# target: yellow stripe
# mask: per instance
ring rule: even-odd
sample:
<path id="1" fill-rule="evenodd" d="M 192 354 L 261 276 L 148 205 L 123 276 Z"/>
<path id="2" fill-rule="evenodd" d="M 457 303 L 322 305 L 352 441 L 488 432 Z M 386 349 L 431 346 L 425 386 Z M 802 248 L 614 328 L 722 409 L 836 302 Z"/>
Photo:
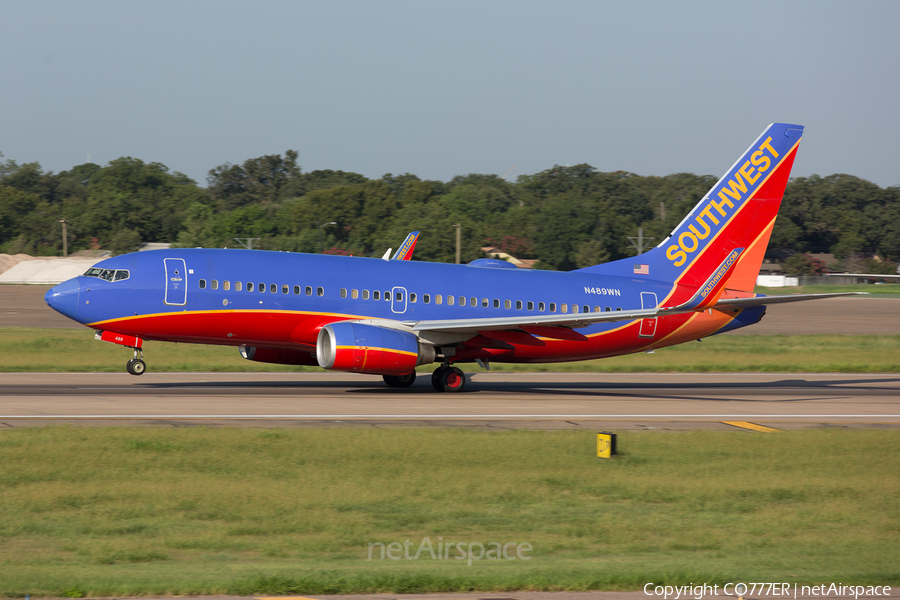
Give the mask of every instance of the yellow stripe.
<path id="1" fill-rule="evenodd" d="M 87 327 L 117 323 L 140 319 L 167 316 L 181 316 L 207 314 L 265 313 L 270 314 L 274 313 L 281 314 L 307 315 L 329 317 L 338 317 L 350 319 L 356 319 L 373 318 L 369 316 L 337 313 L 326 313 L 314 311 L 298 311 L 271 309 L 229 309 L 221 310 L 185 310 L 174 312 L 168 312 L 144 314 L 100 321 L 86 324 Z"/>
<path id="2" fill-rule="evenodd" d="M 335 349 L 342 350 L 356 350 L 361 349 L 367 351 L 372 351 L 372 350 L 384 352 L 389 352 L 411 356 L 418 356 L 417 352 L 404 351 L 395 349 L 379 347 L 361 346 L 363 347 L 358 346 L 338 345 Z"/>
<path id="3" fill-rule="evenodd" d="M 736 427 L 760 432 L 776 432 L 780 431 L 780 430 L 756 424 L 748 422 L 722 422 L 722 423 Z"/>

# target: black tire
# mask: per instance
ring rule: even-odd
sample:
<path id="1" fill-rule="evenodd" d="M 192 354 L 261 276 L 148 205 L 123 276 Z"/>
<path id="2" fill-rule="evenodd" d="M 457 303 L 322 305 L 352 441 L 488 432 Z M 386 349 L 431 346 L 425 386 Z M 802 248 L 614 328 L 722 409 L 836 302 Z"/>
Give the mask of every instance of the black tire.
<path id="1" fill-rule="evenodd" d="M 432 385 L 437 392 L 443 392 L 444 390 L 441 383 L 441 377 L 446 368 L 443 367 L 439 367 L 432 373 L 431 379 Z"/>
<path id="2" fill-rule="evenodd" d="M 453 392 L 458 393 L 464 391 L 466 380 L 464 373 L 459 369 L 455 367 L 447 369 L 441 374 L 440 381 L 443 391 L 448 392 Z"/>
<path id="3" fill-rule="evenodd" d="M 383 379 L 388 386 L 396 388 L 406 388 L 412 385 L 415 381 L 416 377 L 416 372 L 397 376 L 391 375 L 383 375 Z"/>
<path id="4" fill-rule="evenodd" d="M 400 375 L 395 378 L 398 384 L 397 387 L 403 388 L 407 388 L 411 386 L 415 382 L 416 378 L 416 372 L 411 372 L 411 373 Z"/>
<path id="5" fill-rule="evenodd" d="M 136 359 L 132 361 L 130 373 L 133 375 L 138 376 L 142 375 L 146 370 L 146 365 L 144 361 L 140 359 Z"/>
<path id="6" fill-rule="evenodd" d="M 135 374 L 132 369 L 133 363 L 134 363 L 134 359 L 129 359 L 129 360 L 126 364 L 126 370 L 128 374 L 134 375 Z"/>

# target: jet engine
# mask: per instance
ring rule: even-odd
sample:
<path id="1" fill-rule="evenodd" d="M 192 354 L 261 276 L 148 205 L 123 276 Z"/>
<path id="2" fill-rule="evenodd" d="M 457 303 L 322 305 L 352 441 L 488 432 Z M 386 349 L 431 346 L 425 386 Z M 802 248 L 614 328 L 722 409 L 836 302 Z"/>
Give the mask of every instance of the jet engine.
<path id="1" fill-rule="evenodd" d="M 401 375 L 411 373 L 417 365 L 428 364 L 434 362 L 436 354 L 434 347 L 420 343 L 416 336 L 411 333 L 383 327 L 350 322 L 340 322 L 327 325 L 321 329 L 318 335 L 316 354 L 319 366 L 326 369 L 372 374 L 389 375 Z"/>

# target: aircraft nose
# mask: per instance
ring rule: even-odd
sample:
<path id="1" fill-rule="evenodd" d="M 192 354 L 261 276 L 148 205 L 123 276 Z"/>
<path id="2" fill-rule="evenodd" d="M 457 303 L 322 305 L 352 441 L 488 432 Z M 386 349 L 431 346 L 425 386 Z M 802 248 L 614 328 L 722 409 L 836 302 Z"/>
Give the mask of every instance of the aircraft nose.
<path id="1" fill-rule="evenodd" d="M 80 283 L 77 278 L 73 278 L 57 285 L 52 288 L 46 293 L 44 298 L 47 305 L 58 312 L 72 319 L 75 319 L 79 301 Z"/>

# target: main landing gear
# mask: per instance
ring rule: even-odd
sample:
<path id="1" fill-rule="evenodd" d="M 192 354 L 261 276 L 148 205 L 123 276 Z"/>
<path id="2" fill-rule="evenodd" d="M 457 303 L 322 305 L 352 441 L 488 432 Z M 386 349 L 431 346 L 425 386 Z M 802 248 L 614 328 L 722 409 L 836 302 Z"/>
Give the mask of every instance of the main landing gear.
<path id="1" fill-rule="evenodd" d="M 391 387 L 400 388 L 406 388 L 410 386 L 415 382 L 416 376 L 416 372 L 410 372 L 412 373 L 397 376 L 389 375 L 384 375 L 383 378 L 386 384 Z"/>
<path id="2" fill-rule="evenodd" d="M 456 367 L 445 364 L 435 370 L 432 375 L 431 379 L 433 387 L 439 392 L 459 392 L 463 391 L 466 381 L 463 371 Z"/>
<path id="3" fill-rule="evenodd" d="M 435 389 L 440 392 L 461 392 L 465 388 L 466 379 L 463 371 L 458 368 L 446 364 L 437 368 L 433 373 L 431 377 L 432 384 Z M 391 375 L 383 375 L 383 379 L 388 386 L 396 388 L 406 388 L 410 386 L 415 382 L 416 376 L 415 371 L 411 373 L 397 376 Z"/>
<path id="4" fill-rule="evenodd" d="M 134 358 L 130 359 L 126 364 L 126 370 L 130 375 L 141 376 L 146 370 L 146 364 L 143 359 L 142 349 L 138 348 L 134 348 Z M 140 358 L 138 358 L 139 352 L 140 354 Z"/>

